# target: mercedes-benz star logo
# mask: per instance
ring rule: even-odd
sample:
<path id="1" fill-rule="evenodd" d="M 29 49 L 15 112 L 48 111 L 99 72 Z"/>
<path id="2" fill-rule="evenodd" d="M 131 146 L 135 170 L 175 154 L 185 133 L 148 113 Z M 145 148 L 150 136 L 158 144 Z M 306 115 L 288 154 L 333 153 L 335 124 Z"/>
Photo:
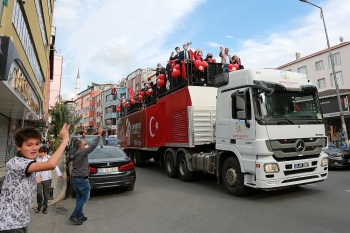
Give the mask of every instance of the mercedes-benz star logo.
<path id="1" fill-rule="evenodd" d="M 302 140 L 300 139 L 296 141 L 296 146 L 295 147 L 297 152 L 299 152 L 304 151 L 305 147 L 305 142 Z"/>

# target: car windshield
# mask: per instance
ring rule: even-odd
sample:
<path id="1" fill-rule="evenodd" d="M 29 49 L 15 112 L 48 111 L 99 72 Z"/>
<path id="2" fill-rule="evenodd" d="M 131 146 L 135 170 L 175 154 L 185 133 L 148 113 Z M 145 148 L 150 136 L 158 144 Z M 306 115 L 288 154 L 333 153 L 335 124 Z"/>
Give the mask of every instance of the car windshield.
<path id="1" fill-rule="evenodd" d="M 117 147 L 109 148 L 102 148 L 98 147 L 92 151 L 88 156 L 89 159 L 104 159 L 117 158 L 121 158 L 126 157 L 126 156 L 122 150 Z"/>
<path id="2" fill-rule="evenodd" d="M 259 90 L 255 90 L 257 94 L 255 96 L 255 100 L 258 116 L 261 120 L 266 120 L 278 118 L 287 118 L 291 120 L 302 119 L 306 119 L 308 118 L 318 120 L 322 119 L 318 98 L 316 92 L 296 91 L 279 90 L 275 90 L 271 96 L 267 96 L 264 92 L 259 94 Z"/>

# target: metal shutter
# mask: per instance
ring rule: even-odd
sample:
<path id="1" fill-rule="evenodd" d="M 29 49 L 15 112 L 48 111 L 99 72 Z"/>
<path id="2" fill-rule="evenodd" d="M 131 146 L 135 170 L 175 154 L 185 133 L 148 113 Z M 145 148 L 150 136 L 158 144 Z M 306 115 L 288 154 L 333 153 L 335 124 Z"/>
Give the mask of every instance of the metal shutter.
<path id="1" fill-rule="evenodd" d="M 0 167 L 4 167 L 6 162 L 7 149 L 8 135 L 9 131 L 10 119 L 0 114 Z"/>

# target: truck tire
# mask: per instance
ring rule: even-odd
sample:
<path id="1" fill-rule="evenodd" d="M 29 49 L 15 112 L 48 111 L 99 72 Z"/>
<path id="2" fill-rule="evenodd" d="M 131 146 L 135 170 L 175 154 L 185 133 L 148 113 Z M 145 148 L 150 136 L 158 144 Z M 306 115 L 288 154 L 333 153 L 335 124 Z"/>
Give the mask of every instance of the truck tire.
<path id="1" fill-rule="evenodd" d="M 246 194 L 249 188 L 244 185 L 244 176 L 242 172 L 241 171 L 240 165 L 238 159 L 234 157 L 230 157 L 225 160 L 225 161 L 223 165 L 222 172 L 222 178 L 224 186 L 226 190 L 230 195 L 237 196 L 242 196 Z"/>
<path id="2" fill-rule="evenodd" d="M 140 167 L 141 165 L 141 157 L 140 150 L 134 150 L 132 154 L 134 164 L 136 167 Z"/>
<path id="3" fill-rule="evenodd" d="M 184 153 L 181 153 L 178 158 L 178 165 L 177 167 L 178 171 L 178 175 L 181 181 L 187 182 L 191 181 L 195 178 L 196 172 L 194 171 L 189 171 L 188 168 L 186 157 Z"/>
<path id="4" fill-rule="evenodd" d="M 175 165 L 173 156 L 171 152 L 167 152 L 165 158 L 165 165 L 168 176 L 172 178 L 176 178 L 177 176 L 177 171 Z"/>

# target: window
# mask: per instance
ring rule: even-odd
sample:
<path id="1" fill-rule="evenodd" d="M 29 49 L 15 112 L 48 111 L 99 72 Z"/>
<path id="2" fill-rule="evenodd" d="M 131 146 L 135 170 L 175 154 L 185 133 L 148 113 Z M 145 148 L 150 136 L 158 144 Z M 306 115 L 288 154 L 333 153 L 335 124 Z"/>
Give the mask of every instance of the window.
<path id="1" fill-rule="evenodd" d="M 48 13 L 50 17 L 52 11 L 51 4 L 51 0 L 48 0 Z"/>
<path id="2" fill-rule="evenodd" d="M 298 73 L 306 74 L 307 76 L 307 67 L 305 66 L 298 68 Z"/>
<path id="3" fill-rule="evenodd" d="M 41 69 L 39 65 L 38 59 L 35 52 L 34 51 L 34 44 L 30 36 L 29 30 L 20 7 L 20 5 L 17 0 L 15 3 L 12 21 L 18 36 L 20 40 L 26 55 L 28 59 L 32 69 L 35 75 L 35 77 L 38 82 L 39 86 L 43 89 L 43 81 L 44 77 L 42 74 Z"/>
<path id="4" fill-rule="evenodd" d="M 135 89 L 136 91 L 140 90 L 140 86 L 138 82 L 135 86 Z"/>
<path id="5" fill-rule="evenodd" d="M 334 66 L 340 66 L 341 64 L 340 53 L 338 52 L 339 53 L 332 54 L 332 59 L 334 63 Z M 331 67 L 331 65 L 330 56 L 328 56 L 328 63 L 330 69 Z"/>
<path id="6" fill-rule="evenodd" d="M 336 71 L 336 76 L 338 85 L 343 85 L 343 80 L 342 71 L 338 71 L 337 73 Z M 332 88 L 334 85 L 335 87 L 334 77 L 332 72 L 330 75 L 331 83 Z"/>
<path id="7" fill-rule="evenodd" d="M 316 62 L 315 65 L 315 70 L 317 71 L 324 70 L 324 67 L 323 60 Z"/>
<path id="8" fill-rule="evenodd" d="M 39 24 L 41 33 L 44 46 L 46 49 L 47 43 L 46 31 L 45 28 L 44 21 L 41 5 L 41 1 L 37 0 L 35 0 L 36 9 L 38 17 Z"/>
<path id="9" fill-rule="evenodd" d="M 317 85 L 319 89 L 326 88 L 326 82 L 325 78 L 321 78 L 323 79 L 318 79 L 317 81 Z"/>

